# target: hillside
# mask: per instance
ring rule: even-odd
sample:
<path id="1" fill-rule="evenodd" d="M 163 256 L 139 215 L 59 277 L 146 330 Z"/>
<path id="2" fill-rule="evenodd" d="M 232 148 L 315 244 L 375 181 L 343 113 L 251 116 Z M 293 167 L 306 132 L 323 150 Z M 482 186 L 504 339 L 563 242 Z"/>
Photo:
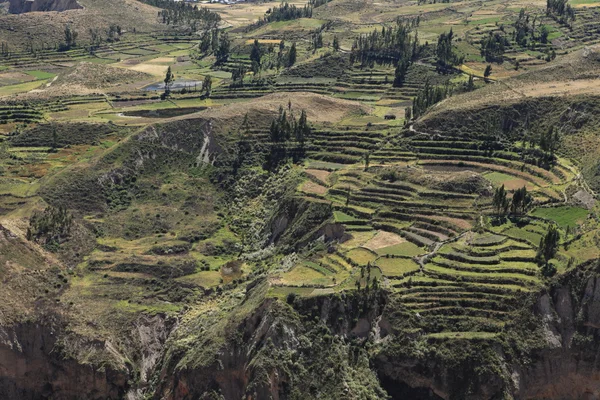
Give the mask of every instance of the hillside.
<path id="1" fill-rule="evenodd" d="M 37 1 L 26 4 L 15 0 L 1 6 L 0 20 L 0 399 L 55 400 L 414 399 L 418 400 L 587 399 L 600 397 L 598 354 L 600 247 L 600 178 L 598 4 L 580 1 L 518 2 L 510 0 L 445 2 L 326 0 L 285 3 L 191 3 L 166 0 Z"/>

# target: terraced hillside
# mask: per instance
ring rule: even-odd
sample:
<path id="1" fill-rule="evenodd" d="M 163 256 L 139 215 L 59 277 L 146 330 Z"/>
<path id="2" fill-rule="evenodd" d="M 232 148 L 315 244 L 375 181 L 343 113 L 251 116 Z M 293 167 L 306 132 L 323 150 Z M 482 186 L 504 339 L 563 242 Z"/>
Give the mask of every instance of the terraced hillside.
<path id="1" fill-rule="evenodd" d="M 599 61 L 596 39 L 596 3 L 517 1 L 403 2 L 344 0 L 281 3 L 191 4 L 166 0 L 81 0 L 84 9 L 0 16 L 0 395 L 2 399 L 306 399 L 528 399 L 600 397 L 598 366 L 600 222 L 596 193 L 600 190 Z"/>

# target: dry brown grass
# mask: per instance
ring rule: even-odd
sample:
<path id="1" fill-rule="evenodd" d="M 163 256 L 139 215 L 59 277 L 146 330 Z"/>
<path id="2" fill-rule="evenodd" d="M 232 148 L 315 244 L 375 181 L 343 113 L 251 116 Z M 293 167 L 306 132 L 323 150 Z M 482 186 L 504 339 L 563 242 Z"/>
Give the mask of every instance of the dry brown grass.
<path id="1" fill-rule="evenodd" d="M 82 62 L 72 69 L 60 74 L 54 83 L 50 87 L 50 91 L 63 86 L 69 86 L 78 85 L 84 88 L 93 89 L 99 89 L 112 87 L 135 82 L 150 78 L 150 76 L 144 73 L 123 68 L 119 68 L 107 65 L 97 64 Z"/>
<path id="2" fill-rule="evenodd" d="M 596 45 L 582 49 L 540 66 L 535 69 L 514 77 L 504 79 L 499 82 L 489 84 L 485 87 L 472 93 L 467 93 L 451 97 L 434 107 L 430 115 L 434 115 L 439 111 L 443 111 L 470 108 L 476 108 L 488 105 L 512 103 L 520 101 L 524 99 L 551 96 L 600 95 L 600 82 L 597 78 L 600 74 L 600 46 Z M 496 76 L 493 71 L 492 78 L 505 77 L 503 76 Z"/>
<path id="3" fill-rule="evenodd" d="M 79 34 L 79 43 L 89 42 L 89 28 L 97 27 L 104 31 L 113 23 L 121 26 L 130 33 L 135 28 L 137 32 L 145 32 L 163 30 L 166 26 L 158 22 L 157 15 L 158 9 L 135 0 L 78 0 L 84 9 L 59 12 L 37 12 L 14 15 L 0 15 L 0 26 L 11 27 L 11 29 L 0 29 L 0 42 L 7 42 L 12 47 L 24 47 L 31 38 L 36 43 L 44 43 L 52 46 L 64 39 L 64 27 L 69 23 Z"/>

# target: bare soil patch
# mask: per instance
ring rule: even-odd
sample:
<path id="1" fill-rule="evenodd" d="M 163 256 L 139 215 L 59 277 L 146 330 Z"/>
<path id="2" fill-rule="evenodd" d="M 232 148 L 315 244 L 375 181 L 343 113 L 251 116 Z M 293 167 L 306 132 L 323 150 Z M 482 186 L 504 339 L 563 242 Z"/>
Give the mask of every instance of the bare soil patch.
<path id="1" fill-rule="evenodd" d="M 324 195 L 327 191 L 327 188 L 321 185 L 315 183 L 311 181 L 306 181 L 302 186 L 302 191 L 306 192 L 307 193 L 311 193 L 320 195 Z"/>
<path id="2" fill-rule="evenodd" d="M 328 179 L 332 172 L 323 170 L 315 169 L 306 169 L 305 172 L 310 175 L 314 177 L 320 181 L 324 183 L 328 183 Z"/>
<path id="3" fill-rule="evenodd" d="M 376 235 L 362 246 L 368 249 L 374 251 L 378 249 L 387 247 L 406 242 L 406 240 L 397 234 L 379 230 Z"/>

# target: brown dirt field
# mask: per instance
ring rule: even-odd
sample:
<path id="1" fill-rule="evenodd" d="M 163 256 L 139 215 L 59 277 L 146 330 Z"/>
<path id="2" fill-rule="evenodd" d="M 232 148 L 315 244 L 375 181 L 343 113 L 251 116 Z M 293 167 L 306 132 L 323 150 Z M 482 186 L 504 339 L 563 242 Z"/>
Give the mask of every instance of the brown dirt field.
<path id="1" fill-rule="evenodd" d="M 406 240 L 400 236 L 396 234 L 390 232 L 382 231 L 378 231 L 376 235 L 362 246 L 368 249 L 374 251 L 378 249 L 387 247 L 406 242 Z"/>
<path id="2" fill-rule="evenodd" d="M 286 107 L 289 101 L 292 100 L 292 111 L 296 116 L 300 116 L 301 110 L 305 110 L 310 123 L 328 123 L 338 122 L 349 115 L 367 113 L 372 109 L 356 101 L 349 101 L 318 94 L 305 92 L 281 92 L 271 94 L 244 102 L 238 102 L 188 115 L 172 118 L 176 120 L 201 117 L 218 119 L 229 124 L 233 122 L 240 124 L 245 114 L 262 114 L 269 117 L 269 123 L 273 114 L 277 112 L 280 106 Z M 231 121 L 237 118 L 241 121 Z"/>
<path id="3" fill-rule="evenodd" d="M 324 183 L 328 183 L 328 179 L 332 172 L 323 170 L 315 169 L 306 169 L 305 172 L 310 175 L 314 177 L 320 181 Z"/>
<path id="4" fill-rule="evenodd" d="M 4 86 L 16 84 L 24 82 L 27 82 L 35 80 L 35 77 L 22 72 L 8 72 L 0 74 L 0 86 Z"/>
<path id="5" fill-rule="evenodd" d="M 452 223 L 458 227 L 467 230 L 471 229 L 473 227 L 472 223 L 467 220 L 456 218 L 440 216 L 424 216 L 426 217 L 442 221 L 447 221 Z"/>
<path id="6" fill-rule="evenodd" d="M 307 193 L 311 193 L 320 195 L 324 195 L 327 191 L 327 188 L 323 186 L 317 184 L 311 181 L 307 181 L 301 186 L 301 190 Z"/>

